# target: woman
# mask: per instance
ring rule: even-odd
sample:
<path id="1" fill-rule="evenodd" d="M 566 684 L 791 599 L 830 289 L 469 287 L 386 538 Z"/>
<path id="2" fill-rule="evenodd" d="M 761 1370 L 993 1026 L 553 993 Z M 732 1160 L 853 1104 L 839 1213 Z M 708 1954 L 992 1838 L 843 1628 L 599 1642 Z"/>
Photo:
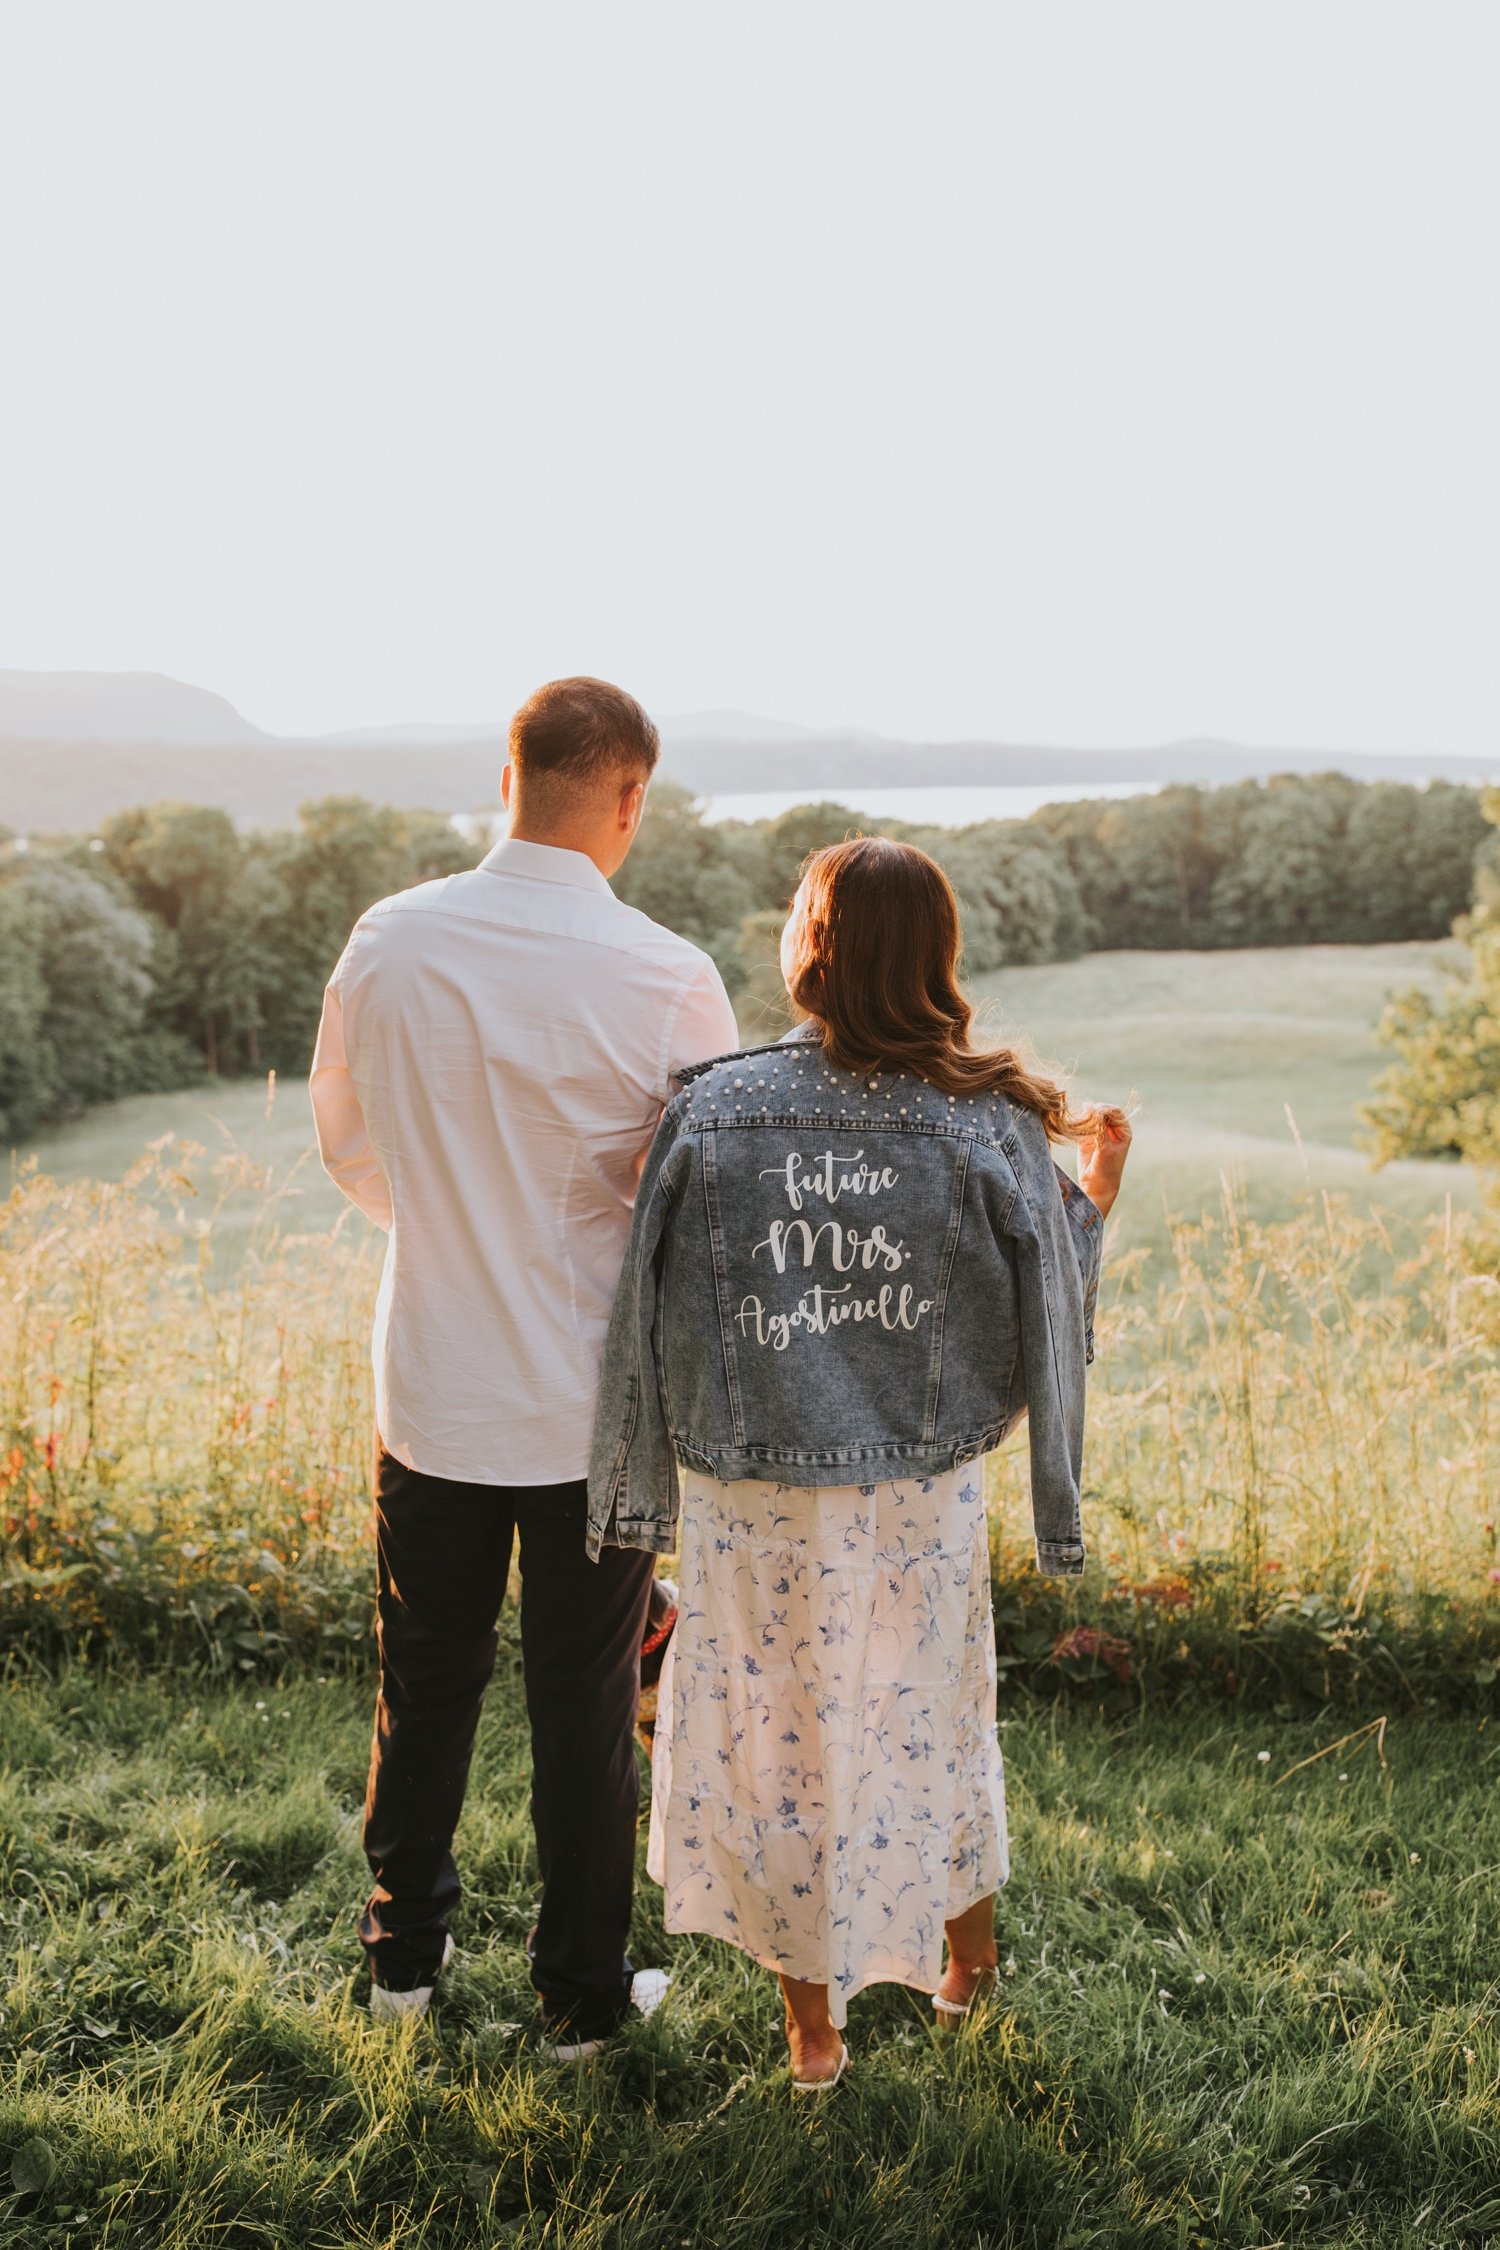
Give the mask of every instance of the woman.
<path id="1" fill-rule="evenodd" d="M 782 969 L 800 1027 L 787 1041 L 701 1067 L 666 1112 L 647 1165 L 609 1339 L 590 1481 L 591 1540 L 669 1550 L 681 1512 L 680 1620 L 658 1701 L 649 1868 L 664 1890 L 666 1928 L 723 1936 L 782 1977 L 794 2087 L 823 2090 L 842 2076 L 848 1998 L 871 1981 L 896 1980 L 930 1991 L 941 2021 L 953 2022 L 994 1979 L 993 1902 L 1008 1866 L 983 1489 L 983 1455 L 1028 1414 L 1035 1537 L 1042 1571 L 1076 1575 L 1084 1561 L 1079 1509 L 1084 1390 L 1103 1216 L 1114 1201 L 1131 1134 L 1121 1110 L 1070 1112 L 1062 1088 L 1028 1071 L 1011 1050 L 976 1046 L 956 974 L 961 935 L 954 893 L 936 862 L 909 844 L 860 838 L 812 856 L 783 938 Z M 1079 1143 L 1082 1189 L 1053 1167 L 1049 1142 Z"/>

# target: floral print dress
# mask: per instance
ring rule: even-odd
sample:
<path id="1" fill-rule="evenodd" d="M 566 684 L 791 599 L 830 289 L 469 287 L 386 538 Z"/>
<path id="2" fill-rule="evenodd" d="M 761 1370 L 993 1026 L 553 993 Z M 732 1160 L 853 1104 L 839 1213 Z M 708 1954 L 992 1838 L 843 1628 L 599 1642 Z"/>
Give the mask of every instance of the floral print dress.
<path id="1" fill-rule="evenodd" d="M 724 1483 L 684 1467 L 679 1620 L 659 1693 L 648 1868 L 665 1893 L 666 1928 L 723 1937 L 769 1968 L 826 1985 L 834 2024 L 844 2025 L 849 1997 L 871 1982 L 895 1981 L 935 1991 L 942 1975 L 943 1924 L 1004 1883 L 1008 1868 L 1003 1772 L 996 1727 L 996 1674 L 982 1462 L 934 1477 L 865 1487 L 796 1488 L 756 1482 Z"/>

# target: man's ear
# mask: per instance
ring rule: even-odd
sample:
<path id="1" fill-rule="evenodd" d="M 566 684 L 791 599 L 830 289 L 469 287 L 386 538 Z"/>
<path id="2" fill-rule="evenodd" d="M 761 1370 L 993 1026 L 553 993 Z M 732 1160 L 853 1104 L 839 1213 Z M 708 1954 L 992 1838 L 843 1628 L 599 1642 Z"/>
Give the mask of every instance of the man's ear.
<path id="1" fill-rule="evenodd" d="M 638 825 L 643 812 L 647 786 L 646 781 L 638 779 L 629 783 L 622 789 L 619 802 L 619 817 L 621 829 L 632 833 Z"/>
<path id="2" fill-rule="evenodd" d="M 511 805 L 514 782 L 514 768 L 508 760 L 502 770 L 500 781 L 500 802 L 503 810 L 509 812 Z"/>

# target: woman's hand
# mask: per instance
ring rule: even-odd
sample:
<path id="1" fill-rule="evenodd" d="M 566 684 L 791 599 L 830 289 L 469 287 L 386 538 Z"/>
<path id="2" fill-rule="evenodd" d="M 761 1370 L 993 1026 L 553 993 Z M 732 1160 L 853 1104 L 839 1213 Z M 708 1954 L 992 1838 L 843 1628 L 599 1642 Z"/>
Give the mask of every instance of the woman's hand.
<path id="1" fill-rule="evenodd" d="M 1079 1183 L 1103 1215 L 1107 1215 L 1115 1202 L 1132 1140 L 1132 1130 L 1125 1109 L 1107 1106 L 1099 1111 L 1099 1130 L 1093 1138 L 1080 1143 Z"/>

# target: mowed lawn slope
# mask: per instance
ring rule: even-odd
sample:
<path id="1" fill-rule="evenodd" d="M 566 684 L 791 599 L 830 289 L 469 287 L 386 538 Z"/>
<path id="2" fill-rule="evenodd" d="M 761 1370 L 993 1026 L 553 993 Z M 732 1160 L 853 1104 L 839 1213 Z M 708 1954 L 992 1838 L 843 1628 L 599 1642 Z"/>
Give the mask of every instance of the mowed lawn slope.
<path id="1" fill-rule="evenodd" d="M 1177 953 L 1103 952 L 1074 962 L 1002 971 L 978 980 L 974 989 L 989 1029 L 1009 1037 L 1028 1036 L 1040 1056 L 1073 1071 L 1078 1092 L 1114 1102 L 1138 1093 L 1137 1143 L 1113 1235 L 1120 1244 L 1161 1240 L 1165 1215 L 1190 1216 L 1219 1202 L 1221 1173 L 1234 1178 L 1260 1216 L 1280 1216 L 1312 1187 L 1340 1191 L 1413 1219 L 1441 1210 L 1448 1195 L 1464 1209 L 1476 1200 L 1473 1176 L 1461 1165 L 1402 1161 L 1375 1173 L 1355 1143 L 1360 1105 L 1391 1058 L 1375 1035 L 1389 993 L 1410 984 L 1436 990 L 1465 957 L 1462 947 L 1447 942 Z"/>
<path id="2" fill-rule="evenodd" d="M 785 2082 L 774 1981 L 712 1941 L 663 1939 L 655 1891 L 641 1888 L 636 1959 L 672 1965 L 668 2004 L 589 2071 L 544 2062 L 521 1951 L 536 1896 L 518 1660 L 508 1641 L 484 1726 L 460 1845 L 469 1892 L 458 1918 L 460 1953 L 430 2025 L 389 2033 L 369 2025 L 352 1919 L 364 1882 L 356 1838 L 371 1690 L 349 1677 L 237 1688 L 81 1675 L 11 1681 L 0 1709 L 1 2179 L 21 2150 L 33 2192 L 0 2198 L 0 2245 L 328 2250 L 504 2244 L 591 2250 L 1042 2245 L 1125 2250 L 1337 2244 L 1399 2250 L 1500 2241 L 1500 2046 L 1493 1871 L 1500 1858 L 1500 1742 L 1482 1722 L 1398 1721 L 1382 1768 L 1371 1733 L 1319 1758 L 1339 1729 L 1188 1710 L 1108 1729 L 1095 1716 L 1015 1707 L 1004 1718 L 1016 1871 L 1000 1908 L 1001 1992 L 950 2046 L 936 2041 L 926 2000 L 890 1986 L 859 1997 L 851 2010 L 852 2079 L 824 2106 L 795 2108 Z"/>

